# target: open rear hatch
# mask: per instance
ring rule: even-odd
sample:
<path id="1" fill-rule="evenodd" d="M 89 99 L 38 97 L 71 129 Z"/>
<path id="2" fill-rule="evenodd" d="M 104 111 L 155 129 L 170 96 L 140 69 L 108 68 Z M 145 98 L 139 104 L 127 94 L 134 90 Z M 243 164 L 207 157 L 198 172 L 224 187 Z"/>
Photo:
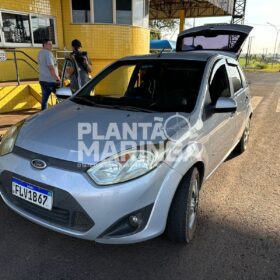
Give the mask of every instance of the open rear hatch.
<path id="1" fill-rule="evenodd" d="M 181 32 L 178 36 L 176 47 L 177 52 L 197 50 L 210 50 L 228 52 L 235 54 L 237 58 L 242 51 L 242 47 L 246 39 L 250 33 L 253 27 L 245 25 L 229 24 L 220 24 L 216 25 L 209 25 L 201 26 L 189 29 Z"/>

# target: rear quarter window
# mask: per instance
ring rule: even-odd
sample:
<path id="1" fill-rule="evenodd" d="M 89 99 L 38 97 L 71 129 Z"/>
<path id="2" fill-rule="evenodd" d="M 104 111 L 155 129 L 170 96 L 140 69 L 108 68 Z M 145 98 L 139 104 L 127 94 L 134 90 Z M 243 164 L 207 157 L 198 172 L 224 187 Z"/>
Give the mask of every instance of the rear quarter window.
<path id="1" fill-rule="evenodd" d="M 238 91 L 242 88 L 243 88 L 242 81 L 242 79 L 239 71 L 237 66 L 232 65 L 228 65 L 230 79 L 231 79 L 233 86 L 234 93 L 236 93 Z"/>
<path id="2" fill-rule="evenodd" d="M 238 66 L 238 68 L 240 75 L 242 79 L 243 87 L 246 88 L 247 88 L 249 83 L 248 82 L 247 78 L 245 74 L 240 66 Z"/>

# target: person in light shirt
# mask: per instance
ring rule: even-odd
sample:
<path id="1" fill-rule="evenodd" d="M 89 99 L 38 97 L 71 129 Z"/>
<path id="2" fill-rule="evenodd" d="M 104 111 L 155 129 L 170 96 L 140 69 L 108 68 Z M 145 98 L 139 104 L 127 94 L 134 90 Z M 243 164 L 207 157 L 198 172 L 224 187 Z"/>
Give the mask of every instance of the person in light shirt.
<path id="1" fill-rule="evenodd" d="M 40 51 L 38 55 L 39 73 L 40 73 L 39 77 L 39 81 L 42 91 L 42 98 L 41 109 L 44 110 L 47 108 L 48 104 L 48 99 L 52 92 L 55 92 L 57 86 L 60 81 L 60 78 L 58 74 L 58 65 L 56 60 L 52 52 L 52 42 L 51 40 L 47 38 L 42 40 L 43 47 Z"/>

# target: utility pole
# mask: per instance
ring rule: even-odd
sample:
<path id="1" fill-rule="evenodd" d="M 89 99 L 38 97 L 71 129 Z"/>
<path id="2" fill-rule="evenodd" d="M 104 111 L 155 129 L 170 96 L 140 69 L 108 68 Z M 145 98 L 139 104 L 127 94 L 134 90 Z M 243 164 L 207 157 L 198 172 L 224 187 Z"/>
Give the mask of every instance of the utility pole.
<path id="1" fill-rule="evenodd" d="M 280 30 L 280 28 L 277 28 L 277 26 L 268 22 L 266 23 L 271 26 L 275 29 L 276 33 L 276 35 L 274 49 L 273 55 L 272 66 L 274 65 L 274 62 L 276 58 L 276 49 L 277 45 L 278 37 Z"/>
<path id="2" fill-rule="evenodd" d="M 247 67 L 249 63 L 251 53 L 252 39 L 255 37 L 250 36 L 252 37 L 249 37 L 247 52 L 246 57 L 245 67 Z"/>
<path id="3" fill-rule="evenodd" d="M 263 48 L 262 57 L 262 62 L 265 63 L 265 48 Z"/>

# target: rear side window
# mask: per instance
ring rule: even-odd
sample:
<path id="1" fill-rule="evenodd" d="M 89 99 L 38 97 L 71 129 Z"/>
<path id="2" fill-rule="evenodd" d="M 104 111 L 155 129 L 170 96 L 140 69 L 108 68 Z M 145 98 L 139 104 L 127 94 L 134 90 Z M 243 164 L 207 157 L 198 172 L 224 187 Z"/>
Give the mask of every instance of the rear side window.
<path id="1" fill-rule="evenodd" d="M 248 85 L 248 81 L 243 71 L 240 67 L 239 65 L 238 68 L 240 75 L 242 79 L 243 88 L 246 88 Z"/>
<path id="2" fill-rule="evenodd" d="M 230 77 L 232 81 L 234 92 L 235 93 L 240 90 L 243 86 L 242 87 L 242 82 L 240 74 L 238 69 L 237 66 L 230 65 L 228 66 Z"/>

